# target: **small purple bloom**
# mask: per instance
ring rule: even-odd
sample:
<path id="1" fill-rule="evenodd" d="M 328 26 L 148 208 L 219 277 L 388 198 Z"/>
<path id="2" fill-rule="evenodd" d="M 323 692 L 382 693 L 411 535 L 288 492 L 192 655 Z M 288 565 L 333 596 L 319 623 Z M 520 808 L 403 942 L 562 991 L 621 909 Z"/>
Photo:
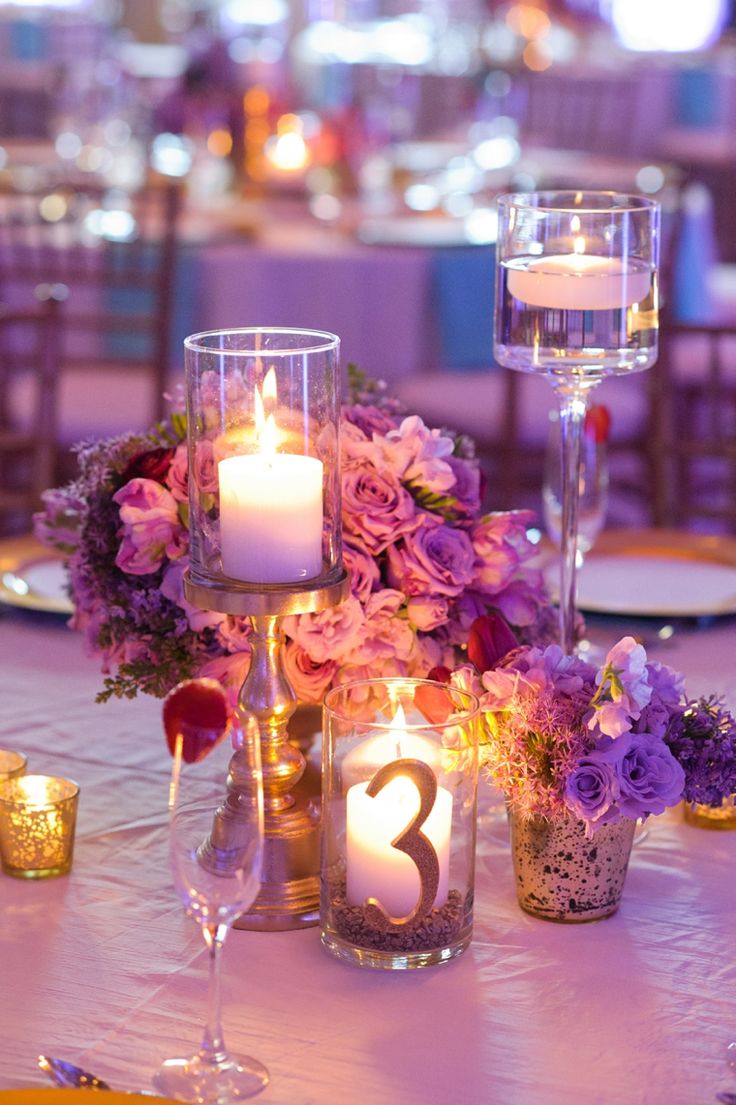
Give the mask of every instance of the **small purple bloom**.
<path id="1" fill-rule="evenodd" d="M 620 790 L 619 807 L 623 815 L 634 819 L 650 814 L 660 814 L 668 807 L 675 805 L 681 800 L 685 784 L 685 773 L 665 743 L 652 734 L 632 733 L 628 738 L 628 747 L 618 765 L 618 771 Z"/>

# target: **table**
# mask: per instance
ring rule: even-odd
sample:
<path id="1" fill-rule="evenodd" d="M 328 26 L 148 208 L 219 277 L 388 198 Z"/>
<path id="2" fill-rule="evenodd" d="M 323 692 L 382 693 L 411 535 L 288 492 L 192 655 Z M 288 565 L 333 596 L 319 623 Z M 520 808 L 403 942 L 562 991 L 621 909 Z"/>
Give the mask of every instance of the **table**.
<path id="1" fill-rule="evenodd" d="M 712 833 L 685 825 L 678 810 L 651 821 L 647 838 L 634 849 L 620 913 L 596 925 L 553 925 L 524 915 L 516 904 L 508 849 L 501 832 L 488 826 L 490 791 L 484 787 L 477 867 L 474 939 L 465 954 L 448 965 L 410 973 L 369 972 L 334 961 L 321 947 L 316 929 L 282 933 L 232 932 L 224 951 L 223 1021 L 228 1044 L 264 1061 L 273 1081 L 258 1099 L 266 1105 L 496 1105 L 705 1105 L 725 1088 L 736 1090 L 736 1075 L 724 1065 L 725 1045 L 736 1036 L 735 833 Z M 66 773 L 82 786 L 73 871 L 64 878 L 29 883 L 0 875 L 1 1088 L 43 1085 L 34 1061 L 39 1051 L 80 1062 L 119 1088 L 143 1088 L 163 1058 L 198 1045 L 205 1005 L 207 957 L 200 936 L 176 902 L 167 867 L 165 802 L 169 762 L 160 724 L 160 702 L 149 700 L 92 702 L 101 681 L 96 661 L 84 657 L 81 639 L 53 616 L 5 609 L 0 617 L 0 658 L 4 675 L 0 744 L 26 751 L 31 771 Z M 714 689 L 736 697 L 736 677 L 731 669 L 736 623 L 724 618 L 706 629 L 684 628 L 649 654 L 687 672 L 691 694 Z M 625 623 L 603 619 L 594 626 L 595 639 L 609 645 L 626 630 Z"/>

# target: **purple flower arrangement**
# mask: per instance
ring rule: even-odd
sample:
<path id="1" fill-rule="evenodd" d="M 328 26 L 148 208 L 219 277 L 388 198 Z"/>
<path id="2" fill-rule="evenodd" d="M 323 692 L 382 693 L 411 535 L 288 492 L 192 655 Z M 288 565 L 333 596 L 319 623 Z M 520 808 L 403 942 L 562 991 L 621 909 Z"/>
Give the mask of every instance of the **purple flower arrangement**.
<path id="1" fill-rule="evenodd" d="M 284 667 L 300 701 L 317 704 L 331 685 L 364 676 L 422 676 L 438 664 L 451 668 L 461 660 L 471 625 L 479 616 L 498 611 L 513 627 L 520 640 L 530 643 L 553 639 L 554 617 L 540 572 L 528 563 L 535 552 L 525 533 L 532 516 L 524 511 L 482 514 L 480 471 L 470 440 L 428 427 L 415 415 L 404 416 L 373 386 L 355 393 L 343 410 L 341 432 L 344 558 L 352 579 L 352 595 L 339 607 L 285 619 Z M 126 436 L 78 448 L 79 476 L 66 487 L 46 492 L 35 530 L 42 541 L 68 554 L 69 588 L 74 607 L 71 625 L 84 633 L 90 654 L 101 655 L 105 682 L 98 700 L 147 692 L 161 697 L 183 678 L 214 677 L 236 695 L 251 663 L 248 620 L 193 608 L 184 598 L 182 580 L 189 561 L 186 419 L 179 412 L 147 434 Z M 364 387 L 364 380 L 354 375 L 354 387 Z"/>
<path id="2" fill-rule="evenodd" d="M 464 666 L 452 673 L 452 682 L 476 691 L 484 710 L 483 761 L 490 777 L 504 793 L 511 808 L 523 816 L 573 817 L 583 822 L 589 837 L 601 825 L 658 814 L 684 800 L 716 805 L 736 791 L 736 721 L 722 705 L 713 700 L 686 701 L 682 677 L 666 665 L 647 660 L 644 648 L 631 637 L 624 637 L 610 651 L 600 669 L 576 656 L 565 656 L 557 645 L 518 647 L 508 626 L 494 616 L 481 618 L 471 631 L 468 652 L 476 667 Z"/>

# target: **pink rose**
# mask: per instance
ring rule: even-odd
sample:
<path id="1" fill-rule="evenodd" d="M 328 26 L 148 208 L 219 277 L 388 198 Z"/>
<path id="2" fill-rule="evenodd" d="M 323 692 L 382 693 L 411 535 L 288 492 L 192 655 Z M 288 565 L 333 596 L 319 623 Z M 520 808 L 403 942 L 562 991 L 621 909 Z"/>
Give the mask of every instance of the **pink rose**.
<path id="1" fill-rule="evenodd" d="M 337 670 L 336 661 L 315 662 L 295 641 L 288 641 L 282 653 L 285 674 L 300 702 L 316 704 L 320 703 Z"/>
<path id="2" fill-rule="evenodd" d="M 367 601 L 370 595 L 380 582 L 380 570 L 375 558 L 363 550 L 357 549 L 347 543 L 343 549 L 343 556 L 344 564 L 351 577 L 351 591 L 363 604 Z"/>
<path id="3" fill-rule="evenodd" d="M 197 484 L 200 492 L 217 493 L 219 488 L 219 480 L 216 459 L 214 453 L 213 443 L 208 440 L 201 440 L 196 444 L 195 459 L 195 465 Z"/>
<path id="4" fill-rule="evenodd" d="M 389 582 L 410 597 L 432 593 L 454 596 L 460 595 L 473 578 L 475 554 L 470 538 L 464 531 L 445 525 L 424 524 L 413 533 L 405 536 L 401 545 L 388 549 Z"/>
<path id="5" fill-rule="evenodd" d="M 418 524 L 414 501 L 391 471 L 380 472 L 372 463 L 365 461 L 344 471 L 342 492 L 343 522 L 345 534 L 354 544 L 375 554 L 380 553 L 400 536 L 413 530 Z"/>
<path id="6" fill-rule="evenodd" d="M 131 574 L 142 575 L 156 571 L 167 557 L 175 559 L 185 551 L 187 535 L 180 523 L 177 504 L 172 494 L 159 483 L 145 478 L 133 478 L 114 494 L 113 499 L 119 506 L 122 525 L 122 541 L 115 560 L 116 565 L 122 570 Z"/>
<path id="7" fill-rule="evenodd" d="M 428 632 L 447 622 L 448 618 L 449 601 L 446 596 L 434 595 L 419 595 L 408 599 L 407 612 L 410 622 L 421 631 Z"/>
<path id="8" fill-rule="evenodd" d="M 188 498 L 188 454 L 187 445 L 184 441 L 177 447 L 164 481 L 175 499 L 179 502 L 186 502 Z"/>
<path id="9" fill-rule="evenodd" d="M 284 632 L 293 640 L 316 662 L 321 663 L 331 660 L 339 661 L 354 649 L 359 642 L 365 621 L 365 616 L 361 604 L 354 596 L 350 596 L 344 603 L 319 612 L 288 617 L 284 619 Z"/>

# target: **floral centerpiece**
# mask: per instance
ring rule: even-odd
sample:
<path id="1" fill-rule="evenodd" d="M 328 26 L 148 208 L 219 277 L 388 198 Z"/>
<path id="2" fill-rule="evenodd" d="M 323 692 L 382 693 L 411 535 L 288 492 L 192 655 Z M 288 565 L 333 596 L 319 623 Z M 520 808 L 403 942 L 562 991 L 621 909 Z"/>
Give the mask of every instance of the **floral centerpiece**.
<path id="1" fill-rule="evenodd" d="M 520 901 L 526 910 L 561 920 L 605 915 L 618 905 L 636 821 L 661 813 L 683 801 L 718 805 L 736 790 L 736 720 L 714 699 L 687 700 L 682 676 L 666 665 L 647 659 L 644 647 L 626 636 L 612 648 L 599 668 L 579 657 L 564 655 L 559 646 L 519 646 L 510 628 L 498 617 L 483 617 L 472 628 L 468 651 L 474 667 L 464 665 L 451 674 L 452 681 L 479 694 L 485 720 L 482 757 L 488 776 L 503 791 L 509 811 Z"/>
<path id="2" fill-rule="evenodd" d="M 404 415 L 379 387 L 352 371 L 350 401 L 342 411 L 341 445 L 344 557 L 352 582 L 351 596 L 337 608 L 285 618 L 284 667 L 301 703 L 318 703 L 331 685 L 366 676 L 423 676 L 435 665 L 457 665 L 474 619 L 490 611 L 501 612 L 525 642 L 546 641 L 554 631 L 554 618 L 540 572 L 528 564 L 535 551 L 525 533 L 532 516 L 526 511 L 481 513 L 481 472 L 470 440 L 426 425 L 415 415 Z M 79 475 L 71 484 L 44 494 L 44 510 L 35 518 L 38 538 L 68 555 L 69 587 L 74 606 L 71 625 L 84 633 L 89 653 L 101 656 L 105 681 L 98 700 L 144 692 L 162 696 L 184 678 L 213 677 L 237 694 L 251 663 L 248 619 L 194 609 L 183 594 L 183 577 L 188 564 L 188 470 L 185 415 L 178 412 L 146 434 L 132 434 L 78 447 Z"/>

